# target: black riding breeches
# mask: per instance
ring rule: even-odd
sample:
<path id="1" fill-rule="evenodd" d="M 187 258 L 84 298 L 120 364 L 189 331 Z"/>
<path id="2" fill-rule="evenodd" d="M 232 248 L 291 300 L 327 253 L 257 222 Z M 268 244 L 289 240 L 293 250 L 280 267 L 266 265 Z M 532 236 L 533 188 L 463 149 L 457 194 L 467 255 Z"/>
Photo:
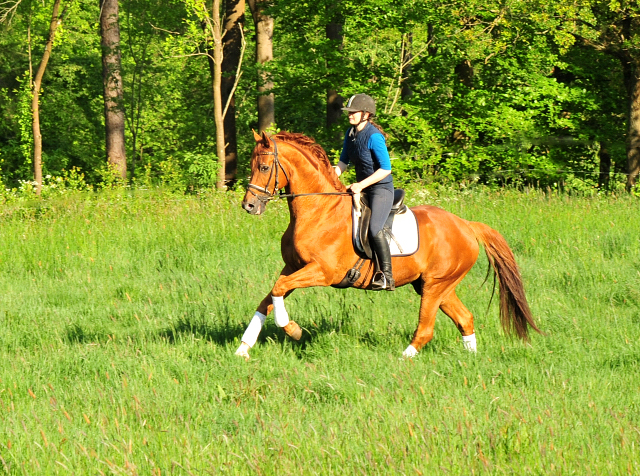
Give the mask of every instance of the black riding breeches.
<path id="1" fill-rule="evenodd" d="M 371 210 L 371 217 L 369 225 L 369 232 L 370 236 L 375 236 L 381 231 L 390 213 L 393 203 L 394 194 L 392 186 L 370 186 L 365 192 L 367 196 Z"/>

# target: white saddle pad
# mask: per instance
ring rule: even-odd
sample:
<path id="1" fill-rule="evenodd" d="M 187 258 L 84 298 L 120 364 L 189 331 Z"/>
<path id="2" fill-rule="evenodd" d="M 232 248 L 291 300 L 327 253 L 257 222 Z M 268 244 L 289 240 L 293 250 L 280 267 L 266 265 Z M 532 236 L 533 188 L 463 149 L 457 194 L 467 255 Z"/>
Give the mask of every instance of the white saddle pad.
<path id="1" fill-rule="evenodd" d="M 406 206 L 406 211 L 401 214 L 396 214 L 392 226 L 392 232 L 393 236 L 390 240 L 390 250 L 392 256 L 408 256 L 413 254 L 419 249 L 419 242 L 418 225 L 417 220 L 413 212 Z M 353 237 L 353 241 L 355 246 L 358 250 L 363 251 L 359 236 L 359 221 L 357 217 L 355 208 L 352 209 Z"/>

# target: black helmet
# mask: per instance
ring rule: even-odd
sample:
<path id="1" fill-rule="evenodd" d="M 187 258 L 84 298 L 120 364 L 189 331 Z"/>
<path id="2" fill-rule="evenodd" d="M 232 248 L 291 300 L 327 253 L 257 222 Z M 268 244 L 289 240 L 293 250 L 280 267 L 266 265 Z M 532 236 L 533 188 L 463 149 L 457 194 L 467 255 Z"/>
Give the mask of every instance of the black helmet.
<path id="1" fill-rule="evenodd" d="M 374 99 L 368 95 L 364 94 L 356 94 L 351 97 L 347 103 L 346 107 L 342 108 L 343 111 L 356 112 L 360 111 L 367 112 L 374 116 L 376 112 L 376 107 Z"/>

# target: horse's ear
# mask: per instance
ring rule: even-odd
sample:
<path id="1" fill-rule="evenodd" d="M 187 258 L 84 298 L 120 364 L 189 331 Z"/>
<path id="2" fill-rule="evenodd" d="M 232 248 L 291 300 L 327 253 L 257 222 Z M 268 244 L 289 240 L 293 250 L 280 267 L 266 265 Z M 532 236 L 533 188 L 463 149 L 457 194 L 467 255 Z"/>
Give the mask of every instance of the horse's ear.
<path id="1" fill-rule="evenodd" d="M 271 140 L 265 131 L 263 131 L 262 134 L 261 139 L 264 146 L 264 147 L 269 148 L 271 143 Z"/>
<path id="2" fill-rule="evenodd" d="M 261 141 L 262 139 L 262 138 L 256 131 L 252 129 L 253 135 L 254 135 L 254 139 L 256 143 Z"/>

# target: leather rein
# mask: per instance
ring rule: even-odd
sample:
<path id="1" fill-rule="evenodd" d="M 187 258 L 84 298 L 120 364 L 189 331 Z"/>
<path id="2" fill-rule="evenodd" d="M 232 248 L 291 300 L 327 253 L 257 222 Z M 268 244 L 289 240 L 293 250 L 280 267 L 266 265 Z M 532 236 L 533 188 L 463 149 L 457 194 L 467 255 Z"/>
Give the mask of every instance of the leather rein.
<path id="1" fill-rule="evenodd" d="M 279 160 L 277 145 L 275 139 L 270 138 L 274 146 L 274 152 L 261 152 L 257 155 L 273 155 L 274 157 L 273 164 L 266 187 L 261 187 L 251 183 L 247 184 L 247 191 L 251 192 L 258 200 L 266 204 L 267 202 L 284 198 L 294 198 L 303 196 L 326 195 L 342 195 L 340 196 L 353 195 L 349 192 L 326 192 L 290 194 L 278 194 L 279 186 L 279 172 L 281 169 L 289 184 L 289 176 Z M 273 193 L 268 190 L 269 184 L 274 176 L 275 173 L 275 179 Z M 254 190 L 262 193 L 257 194 Z"/>

